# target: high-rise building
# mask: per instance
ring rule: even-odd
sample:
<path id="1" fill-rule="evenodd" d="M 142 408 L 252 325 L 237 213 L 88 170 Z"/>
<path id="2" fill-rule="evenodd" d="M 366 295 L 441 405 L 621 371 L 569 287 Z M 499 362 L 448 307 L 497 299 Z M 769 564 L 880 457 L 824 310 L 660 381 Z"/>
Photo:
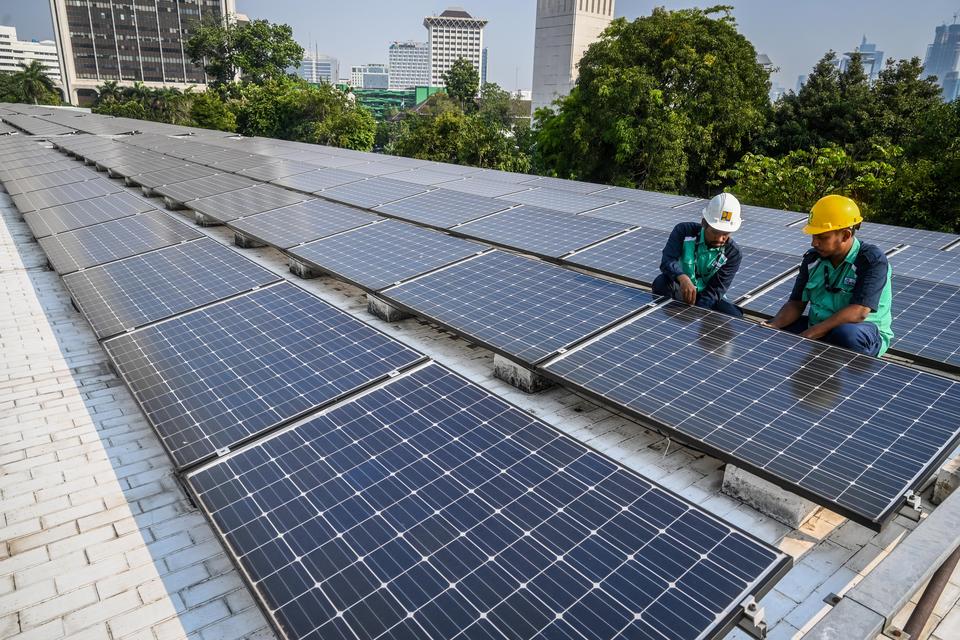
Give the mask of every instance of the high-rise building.
<path id="1" fill-rule="evenodd" d="M 589 46 L 595 42 L 612 21 L 615 9 L 615 0 L 537 0 L 533 86 L 533 109 L 548 106 L 554 101 L 569 94 L 576 82 L 578 75 L 578 64 Z"/>
<path id="2" fill-rule="evenodd" d="M 430 85 L 430 51 L 428 43 L 422 42 L 406 41 L 408 42 L 393 42 L 389 48 L 389 69 L 390 75 L 389 90 L 403 90 Z"/>
<path id="3" fill-rule="evenodd" d="M 484 47 L 482 52 L 481 73 L 481 86 L 487 83 L 488 61 L 488 48 Z"/>
<path id="4" fill-rule="evenodd" d="M 0 26 L 0 73 L 16 73 L 24 66 L 36 61 L 42 65 L 48 77 L 59 85 L 61 81 L 61 76 L 59 60 L 55 43 L 49 40 L 41 41 L 22 41 L 18 39 L 16 28 L 11 26 Z"/>
<path id="5" fill-rule="evenodd" d="M 478 81 L 485 77 L 483 58 L 484 45 L 483 41 L 484 27 L 488 24 L 487 20 L 475 18 L 462 8 L 453 7 L 446 10 L 438 16 L 428 16 L 423 22 L 428 31 L 428 43 L 430 51 L 430 86 L 444 86 L 443 78 L 457 60 L 462 58 L 472 63 L 478 74 Z"/>
<path id="6" fill-rule="evenodd" d="M 304 57 L 299 68 L 295 73 L 308 82 L 316 84 L 322 83 L 335 84 L 339 83 L 339 63 L 337 59 L 326 55 L 314 54 L 312 55 L 308 53 Z"/>
<path id="7" fill-rule="evenodd" d="M 885 61 L 883 51 L 877 51 L 877 44 L 868 43 L 866 37 L 864 36 L 860 45 L 853 50 L 855 51 L 846 53 L 839 59 L 839 67 L 842 72 L 847 68 L 854 53 L 859 53 L 861 58 L 862 67 L 870 82 L 875 82 L 883 68 Z"/>
<path id="8" fill-rule="evenodd" d="M 388 66 L 383 64 L 369 64 L 365 65 L 355 66 L 351 68 L 351 86 L 358 89 L 389 89 L 390 79 L 390 75 Z"/>
<path id="9" fill-rule="evenodd" d="M 109 80 L 129 85 L 138 80 L 151 87 L 167 86 L 183 88 L 204 84 L 206 79 L 203 69 L 190 61 L 184 50 L 184 44 L 195 23 L 207 19 L 223 20 L 235 13 L 235 0 L 75 0 L 49 0 L 57 46 L 60 52 L 61 69 L 67 99 L 73 103 L 95 97 L 96 87 Z"/>
<path id="10" fill-rule="evenodd" d="M 936 27 L 934 42 L 928 46 L 924 67 L 925 77 L 936 77 L 943 91 L 942 96 L 945 101 L 951 101 L 958 97 L 958 71 L 960 71 L 960 24 L 955 23 L 950 25 L 943 25 Z"/>

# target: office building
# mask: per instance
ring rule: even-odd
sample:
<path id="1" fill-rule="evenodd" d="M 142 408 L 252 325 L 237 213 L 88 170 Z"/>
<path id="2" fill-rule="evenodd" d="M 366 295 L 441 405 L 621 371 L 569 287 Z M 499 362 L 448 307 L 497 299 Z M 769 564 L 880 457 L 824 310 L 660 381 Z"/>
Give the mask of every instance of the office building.
<path id="1" fill-rule="evenodd" d="M 481 73 L 481 86 L 487 83 L 488 59 L 488 48 L 484 47 L 482 52 Z"/>
<path id="2" fill-rule="evenodd" d="M 855 48 L 853 52 L 847 52 L 840 58 L 839 67 L 841 71 L 846 70 L 854 53 L 860 53 L 862 67 L 870 82 L 875 82 L 883 68 L 885 62 L 884 57 L 884 52 L 877 50 L 877 45 L 872 43 L 868 43 L 866 37 L 864 36 L 860 45 Z"/>
<path id="3" fill-rule="evenodd" d="M 234 0 L 63 0 L 50 0 L 55 38 L 60 54 L 61 69 L 66 97 L 72 103 L 93 100 L 97 87 L 107 81 L 116 81 L 125 86 L 139 81 L 150 87 L 170 87 L 185 88 L 204 84 L 206 79 L 203 69 L 190 61 L 184 50 L 184 44 L 194 24 L 205 19 L 223 20 L 236 13 Z"/>
<path id="4" fill-rule="evenodd" d="M 613 20 L 615 8 L 615 0 L 601 0 L 589 2 L 575 2 L 571 0 L 537 0 L 533 85 L 533 109 L 549 106 L 557 99 L 569 94 L 576 82 L 578 75 L 578 64 L 589 46 L 596 41 Z"/>
<path id="5" fill-rule="evenodd" d="M 958 71 L 960 71 L 960 24 L 955 23 L 950 25 L 945 24 L 936 27 L 934 42 L 928 46 L 924 64 L 924 71 L 925 77 L 935 77 L 942 90 L 942 96 L 945 101 L 951 101 L 958 97 Z"/>
<path id="6" fill-rule="evenodd" d="M 49 40 L 41 41 L 22 41 L 18 39 L 16 28 L 11 26 L 0 26 L 0 73 L 15 73 L 35 60 L 43 66 L 47 76 L 57 84 L 61 82 L 60 66 L 56 47 L 54 42 Z"/>
<path id="7" fill-rule="evenodd" d="M 454 7 L 446 10 L 438 16 L 428 16 L 423 22 L 428 31 L 428 44 L 430 51 L 430 86 L 444 86 L 444 76 L 458 59 L 462 58 L 472 63 L 478 74 L 478 83 L 485 77 L 483 58 L 484 41 L 483 34 L 488 21 L 474 17 L 462 8 Z"/>
<path id="8" fill-rule="evenodd" d="M 385 90 L 389 89 L 390 78 L 388 66 L 383 64 L 368 64 L 366 65 L 355 66 L 351 68 L 351 86 L 358 89 L 380 89 Z"/>
<path id="9" fill-rule="evenodd" d="M 405 42 L 393 42 L 389 48 L 389 70 L 390 74 L 389 85 L 390 90 L 401 91 L 430 85 L 430 51 L 428 42 L 421 42 L 409 41 Z"/>
<path id="10" fill-rule="evenodd" d="M 301 66 L 296 71 L 297 75 L 310 83 L 318 84 L 322 83 L 335 84 L 339 83 L 339 63 L 337 59 L 332 57 L 315 53 L 314 55 L 306 54 L 304 58 L 301 62 Z"/>

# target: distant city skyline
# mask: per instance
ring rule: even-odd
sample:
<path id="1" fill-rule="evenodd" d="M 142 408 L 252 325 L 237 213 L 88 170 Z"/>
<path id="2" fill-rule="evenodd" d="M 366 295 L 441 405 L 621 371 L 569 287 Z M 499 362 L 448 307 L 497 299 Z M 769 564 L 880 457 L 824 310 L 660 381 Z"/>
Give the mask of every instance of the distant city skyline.
<path id="1" fill-rule="evenodd" d="M 531 88 L 536 7 L 535 0 L 486 0 L 482 2 L 422 0 L 362 0 L 351 4 L 331 3 L 321 12 L 305 13 L 306 0 L 237 0 L 237 10 L 251 17 L 292 24 L 296 38 L 305 48 L 338 58 L 346 68 L 376 60 L 386 60 L 391 41 L 425 40 L 424 16 L 440 13 L 453 4 L 489 20 L 484 41 L 490 52 L 489 80 L 510 90 Z M 752 41 L 758 52 L 767 54 L 779 71 L 772 79 L 774 84 L 794 88 L 798 76 L 807 74 L 828 49 L 846 53 L 858 45 L 864 36 L 892 58 L 924 57 L 937 25 L 951 22 L 959 6 L 956 1 L 936 0 L 904 6 L 901 0 L 874 0 L 868 12 L 856 3 L 814 0 L 798 3 L 785 0 L 734 0 L 734 14 L 741 32 Z M 50 39 L 53 34 L 47 1 L 0 0 L 0 24 L 16 26 L 22 39 Z M 630 19 L 649 14 L 655 5 L 672 9 L 706 6 L 714 3 L 640 0 L 617 0 L 617 15 Z"/>

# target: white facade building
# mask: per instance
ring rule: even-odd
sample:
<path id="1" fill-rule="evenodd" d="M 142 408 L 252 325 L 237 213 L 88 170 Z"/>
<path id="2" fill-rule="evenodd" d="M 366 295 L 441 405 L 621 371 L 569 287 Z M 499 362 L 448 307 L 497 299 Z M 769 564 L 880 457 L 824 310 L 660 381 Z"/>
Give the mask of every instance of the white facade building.
<path id="1" fill-rule="evenodd" d="M 548 106 L 555 100 L 569 94 L 576 82 L 578 75 L 578 64 L 589 46 L 596 41 L 613 20 L 615 9 L 615 0 L 537 0 L 533 86 L 533 109 Z"/>
<path id="2" fill-rule="evenodd" d="M 390 74 L 389 85 L 389 90 L 406 90 L 420 86 L 430 86 L 430 52 L 429 43 L 409 41 L 407 42 L 393 42 L 389 48 L 389 70 Z"/>
<path id="3" fill-rule="evenodd" d="M 389 67 L 384 64 L 368 64 L 352 67 L 350 84 L 353 88 L 360 89 L 388 89 L 390 80 Z"/>
<path id="4" fill-rule="evenodd" d="M 317 84 L 321 83 L 336 84 L 339 82 L 339 63 L 337 59 L 329 56 L 316 54 L 314 55 L 307 54 L 301 62 L 300 68 L 296 70 L 298 75 L 307 82 Z"/>
<path id="5" fill-rule="evenodd" d="M 0 73 L 15 73 L 21 70 L 23 66 L 27 65 L 34 61 L 38 62 L 43 66 L 47 76 L 57 84 L 61 83 L 61 76 L 59 60 L 55 43 L 49 40 L 41 41 L 22 41 L 18 39 L 16 28 L 11 26 L 0 26 Z"/>
<path id="6" fill-rule="evenodd" d="M 478 81 L 485 77 L 483 52 L 484 46 L 483 33 L 488 21 L 474 17 L 461 8 L 456 7 L 448 9 L 439 15 L 425 18 L 424 25 L 428 31 L 428 43 L 430 51 L 430 86 L 444 86 L 443 77 L 458 59 L 463 58 L 471 62 L 478 71 Z"/>

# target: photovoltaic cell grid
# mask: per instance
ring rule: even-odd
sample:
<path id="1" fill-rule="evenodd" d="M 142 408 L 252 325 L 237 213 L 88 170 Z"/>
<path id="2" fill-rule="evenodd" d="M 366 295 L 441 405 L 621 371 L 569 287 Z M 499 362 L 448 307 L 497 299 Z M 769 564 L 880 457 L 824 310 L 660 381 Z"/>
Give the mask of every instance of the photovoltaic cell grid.
<path id="1" fill-rule="evenodd" d="M 291 206 L 233 221 L 230 225 L 233 229 L 251 238 L 283 250 L 379 221 L 379 217 L 344 205 L 320 199 L 316 199 Z"/>
<path id="2" fill-rule="evenodd" d="M 189 208 L 208 217 L 221 222 L 228 222 L 239 218 L 273 210 L 302 202 L 310 198 L 309 196 L 271 185 L 261 185 L 220 194 L 192 201 L 188 203 Z"/>
<path id="3" fill-rule="evenodd" d="M 503 200 L 519 204 L 523 204 L 566 213 L 576 214 L 601 208 L 615 204 L 617 200 L 594 196 L 584 195 L 560 190 L 545 188 L 538 188 L 499 197 Z"/>
<path id="4" fill-rule="evenodd" d="M 243 169 L 236 172 L 240 175 L 267 182 L 273 181 L 289 176 L 316 170 L 316 167 L 307 163 L 280 160 L 270 164 Z"/>
<path id="5" fill-rule="evenodd" d="M 14 168 L 0 167 L 0 180 L 15 180 L 37 176 L 75 168 L 79 165 L 76 161 L 67 159 L 62 159 L 43 164 L 24 167 Z"/>
<path id="6" fill-rule="evenodd" d="M 365 180 L 331 188 L 317 194 L 325 198 L 363 208 L 370 209 L 412 196 L 427 192 L 430 188 L 419 185 L 382 178 L 372 178 Z"/>
<path id="7" fill-rule="evenodd" d="M 475 342 L 493 349 L 518 361 L 533 364 L 600 331 L 651 304 L 655 298 L 646 292 L 516 255 L 494 251 L 382 292 L 384 297 L 422 316 L 446 326 Z"/>
<path id="8" fill-rule="evenodd" d="M 530 180 L 524 182 L 535 183 L 535 187 L 540 187 L 576 193 L 585 195 L 605 191 L 609 188 L 608 185 L 549 177 L 530 176 Z"/>
<path id="9" fill-rule="evenodd" d="M 338 399 L 420 361 L 423 356 L 289 283 L 277 284 L 104 342 L 107 352 L 160 437 L 178 469 L 184 469 L 281 424 Z"/>
<path id="10" fill-rule="evenodd" d="M 808 214 L 756 206 L 748 205 L 742 205 L 742 216 L 744 224 L 761 223 L 776 226 L 784 226 L 796 223 L 800 221 L 808 219 Z"/>
<path id="11" fill-rule="evenodd" d="M 669 232 L 678 224 L 691 221 L 698 222 L 702 216 L 700 212 L 695 212 L 691 210 L 670 208 L 662 205 L 640 202 L 626 201 L 609 207 L 585 213 L 584 217 L 596 218 L 618 222 L 629 225 Z"/>
<path id="12" fill-rule="evenodd" d="M 612 187 L 597 193 L 597 195 L 618 200 L 624 200 L 646 204 L 651 206 L 670 207 L 678 207 L 690 205 L 694 203 L 700 202 L 700 199 L 688 196 L 683 196 L 619 187 Z"/>
<path id="13" fill-rule="evenodd" d="M 926 230 L 892 226 L 876 223 L 864 222 L 858 235 L 865 241 L 876 244 L 892 246 L 902 244 L 920 247 L 926 247 L 933 250 L 942 248 L 950 244 L 960 240 L 960 235 Z"/>
<path id="14" fill-rule="evenodd" d="M 395 180 L 428 186 L 440 185 L 444 183 L 461 179 L 450 174 L 426 169 L 412 169 L 390 174 L 390 178 Z"/>
<path id="15" fill-rule="evenodd" d="M 256 186 L 256 182 L 245 177 L 232 174 L 218 174 L 173 184 L 169 184 L 154 188 L 155 192 L 176 202 L 185 203 L 194 200 L 249 187 Z"/>
<path id="16" fill-rule="evenodd" d="M 892 281 L 893 295 L 893 331 L 896 336 L 890 348 L 904 354 L 922 357 L 928 360 L 960 367 L 960 287 L 921 280 L 894 274 Z"/>
<path id="17" fill-rule="evenodd" d="M 668 232 L 659 230 L 640 228 L 629 232 L 564 258 L 562 262 L 649 286 L 660 273 L 659 268 L 663 249 L 669 236 Z"/>
<path id="18" fill-rule="evenodd" d="M 489 198 L 439 188 L 429 192 L 376 208 L 376 212 L 429 226 L 447 229 L 478 218 L 505 210 L 513 206 L 511 203 Z"/>
<path id="19" fill-rule="evenodd" d="M 12 196 L 14 203 L 21 213 L 43 209 L 72 202 L 76 202 L 123 191 L 121 186 L 107 179 L 99 178 L 92 180 L 54 187 L 39 191 Z"/>
<path id="20" fill-rule="evenodd" d="M 489 247 L 397 221 L 388 220 L 383 222 L 363 227 L 329 238 L 323 239 L 292 249 L 290 254 L 306 263 L 365 289 L 376 291 L 461 260 L 484 251 Z"/>
<path id="21" fill-rule="evenodd" d="M 919 486 L 956 446 L 960 435 L 960 387 L 950 380 L 858 354 L 679 303 L 670 303 L 546 365 L 547 370 L 564 382 L 685 438 L 713 455 L 754 472 L 868 526 L 878 528 L 903 504 L 905 494 Z"/>
<path id="22" fill-rule="evenodd" d="M 629 228 L 627 224 L 546 210 L 527 206 L 522 206 L 457 227 L 456 233 L 546 257 L 557 258 L 620 233 Z"/>
<path id="23" fill-rule="evenodd" d="M 924 280 L 960 286 L 960 251 L 956 250 L 948 252 L 934 250 L 924 247 L 909 247 L 891 256 L 889 260 L 893 268 L 894 273 Z"/>
<path id="24" fill-rule="evenodd" d="M 64 281 L 73 299 L 101 340 L 278 281 L 279 277 L 213 240 L 205 238 L 197 241 L 168 247 L 160 250 L 65 276 Z"/>
<path id="25" fill-rule="evenodd" d="M 151 189 L 165 185 L 183 182 L 217 174 L 215 169 L 178 160 L 178 166 L 159 170 L 141 173 L 130 178 L 132 183 Z"/>
<path id="26" fill-rule="evenodd" d="M 190 475 L 187 483 L 286 639 L 333 637 L 445 640 L 449 638 L 671 638 L 675 640 L 714 637 L 723 632 L 746 596 L 761 594 L 791 564 L 785 556 L 605 458 L 435 363 Z"/>
<path id="27" fill-rule="evenodd" d="M 56 271 L 61 275 L 202 237 L 202 234 L 158 211 L 153 211 L 39 239 L 39 243 Z"/>
<path id="28" fill-rule="evenodd" d="M 98 178 L 98 173 L 85 168 L 74 162 L 72 167 L 66 170 L 13 180 L 5 180 L 4 185 L 8 194 L 13 195 L 21 193 L 26 193 Z"/>
<path id="29" fill-rule="evenodd" d="M 739 303 L 742 308 L 760 316 L 769 317 L 773 317 L 782 307 L 788 300 L 794 286 L 795 278 L 788 278 L 788 279 L 774 287 L 758 295 L 755 295 L 750 298 Z"/>
<path id="30" fill-rule="evenodd" d="M 34 235 L 38 238 L 85 227 L 157 209 L 153 203 L 125 191 L 114 194 L 26 213 L 24 218 Z"/>
<path id="31" fill-rule="evenodd" d="M 516 184 L 490 181 L 479 179 L 471 176 L 463 180 L 458 180 L 442 184 L 444 189 L 456 191 L 490 198 L 494 198 L 529 190 L 530 187 L 520 184 Z"/>
<path id="32" fill-rule="evenodd" d="M 361 181 L 365 179 L 363 175 L 346 170 L 334 169 L 315 170 L 305 173 L 299 173 L 287 176 L 273 181 L 274 184 L 307 193 L 316 193 L 338 186 Z"/>
<path id="33" fill-rule="evenodd" d="M 734 301 L 798 270 L 803 257 L 778 253 L 750 247 L 741 247 L 742 257 L 741 267 L 735 280 L 727 294 L 729 300 Z"/>

